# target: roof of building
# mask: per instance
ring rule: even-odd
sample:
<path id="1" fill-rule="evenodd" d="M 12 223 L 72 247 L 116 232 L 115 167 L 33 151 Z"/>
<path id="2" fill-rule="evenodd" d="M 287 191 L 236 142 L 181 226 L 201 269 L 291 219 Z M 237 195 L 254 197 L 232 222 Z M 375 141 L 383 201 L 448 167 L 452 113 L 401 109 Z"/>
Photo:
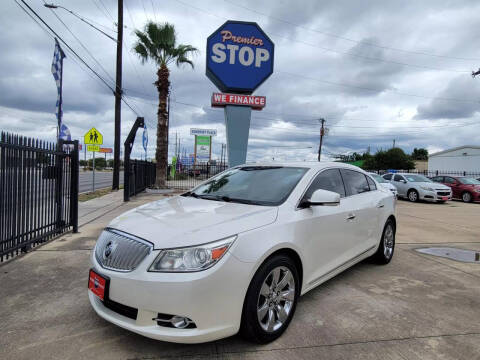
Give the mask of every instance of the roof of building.
<path id="1" fill-rule="evenodd" d="M 466 148 L 480 149 L 480 146 L 472 145 L 464 145 L 462 146 L 461 146 L 449 149 L 434 153 L 429 155 L 429 157 L 435 156 L 450 152 L 463 149 Z"/>

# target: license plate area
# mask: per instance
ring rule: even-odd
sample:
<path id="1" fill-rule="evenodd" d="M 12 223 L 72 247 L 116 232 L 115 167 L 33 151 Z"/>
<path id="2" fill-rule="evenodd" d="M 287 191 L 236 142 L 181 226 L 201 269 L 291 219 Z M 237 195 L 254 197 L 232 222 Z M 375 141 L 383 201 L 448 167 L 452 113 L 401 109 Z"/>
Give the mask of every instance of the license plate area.
<path id="1" fill-rule="evenodd" d="M 101 300 L 104 301 L 108 296 L 109 278 L 99 274 L 92 269 L 91 268 L 89 272 L 88 289 Z"/>
<path id="2" fill-rule="evenodd" d="M 442 196 L 442 198 L 441 199 L 445 201 L 449 200 L 448 199 L 448 197 L 446 196 Z"/>

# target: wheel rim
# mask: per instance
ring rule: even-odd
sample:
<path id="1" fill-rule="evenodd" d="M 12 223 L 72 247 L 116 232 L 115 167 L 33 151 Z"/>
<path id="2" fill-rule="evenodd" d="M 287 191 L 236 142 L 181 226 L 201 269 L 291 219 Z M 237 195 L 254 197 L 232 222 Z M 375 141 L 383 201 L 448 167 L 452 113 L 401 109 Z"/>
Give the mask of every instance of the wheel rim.
<path id="1" fill-rule="evenodd" d="M 394 242 L 394 233 L 393 228 L 391 224 L 388 224 L 385 230 L 383 241 L 384 243 L 384 254 L 385 258 L 389 259 L 392 255 L 393 254 Z"/>
<path id="2" fill-rule="evenodd" d="M 409 199 L 412 201 L 416 201 L 417 199 L 417 193 L 415 191 L 411 191 L 409 194 Z"/>
<path id="3" fill-rule="evenodd" d="M 468 193 L 464 193 L 462 197 L 463 197 L 463 201 L 465 202 L 469 202 L 470 200 L 470 194 Z"/>
<path id="4" fill-rule="evenodd" d="M 287 267 L 281 266 L 273 269 L 265 279 L 261 287 L 257 303 L 257 316 L 260 326 L 267 332 L 273 332 L 281 328 L 287 320 L 294 304 L 295 294 L 295 281 L 291 271 Z"/>

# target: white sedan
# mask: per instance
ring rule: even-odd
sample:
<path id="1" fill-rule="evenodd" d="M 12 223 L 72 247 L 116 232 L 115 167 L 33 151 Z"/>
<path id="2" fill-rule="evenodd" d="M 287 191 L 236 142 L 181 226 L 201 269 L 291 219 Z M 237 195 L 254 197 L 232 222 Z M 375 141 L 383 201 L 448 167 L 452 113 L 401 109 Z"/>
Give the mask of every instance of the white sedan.
<path id="1" fill-rule="evenodd" d="M 382 265 L 389 263 L 394 253 L 396 224 L 395 213 L 395 197 L 359 168 L 341 163 L 303 163 L 247 165 L 231 168 L 182 195 L 153 202 L 127 212 L 112 221 L 99 237 L 91 258 L 93 265 L 89 275 L 89 299 L 96 312 L 106 320 L 131 331 L 151 338 L 173 342 L 190 343 L 206 342 L 240 333 L 246 338 L 259 343 L 267 343 L 279 337 L 292 320 L 299 296 L 369 256 Z"/>

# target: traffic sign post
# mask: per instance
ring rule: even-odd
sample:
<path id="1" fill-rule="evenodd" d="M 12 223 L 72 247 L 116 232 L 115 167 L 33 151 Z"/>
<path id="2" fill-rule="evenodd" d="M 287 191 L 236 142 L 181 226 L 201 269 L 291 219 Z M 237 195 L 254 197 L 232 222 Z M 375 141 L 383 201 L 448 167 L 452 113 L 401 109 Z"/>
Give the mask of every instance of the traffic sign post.
<path id="1" fill-rule="evenodd" d="M 266 97 L 250 96 L 273 72 L 274 56 L 274 44 L 270 39 L 256 23 L 250 22 L 233 21 L 229 20 L 208 37 L 207 41 L 206 62 L 206 75 L 222 92 L 231 94 L 213 94 L 212 99 L 212 106 L 225 106 L 225 117 L 229 166 L 234 166 L 245 163 L 246 159 L 251 113 L 252 108 L 260 111 L 266 104 Z"/>
<path id="2" fill-rule="evenodd" d="M 103 135 L 97 130 L 93 127 L 84 135 L 84 142 L 87 146 L 87 151 L 93 152 L 93 158 L 92 163 L 93 167 L 92 182 L 92 192 L 96 191 L 95 190 L 95 152 L 99 152 L 100 150 L 100 146 L 98 146 L 103 144 Z"/>

